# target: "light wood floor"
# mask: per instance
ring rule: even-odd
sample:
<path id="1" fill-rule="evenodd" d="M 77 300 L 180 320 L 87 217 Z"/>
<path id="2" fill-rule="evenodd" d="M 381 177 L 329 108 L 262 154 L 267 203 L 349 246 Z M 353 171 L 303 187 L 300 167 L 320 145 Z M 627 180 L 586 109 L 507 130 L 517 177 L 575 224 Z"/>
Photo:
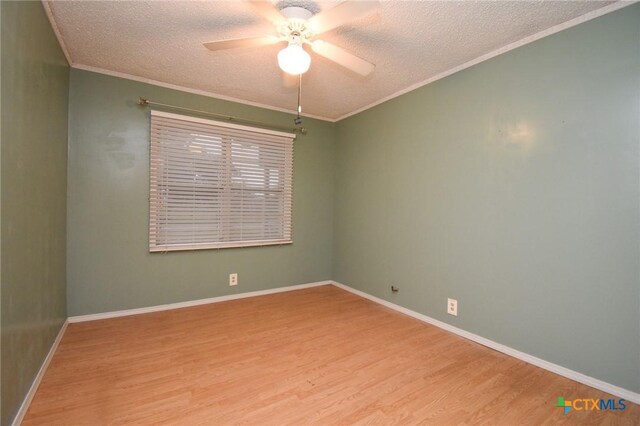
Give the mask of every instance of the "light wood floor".
<path id="1" fill-rule="evenodd" d="M 150 314 L 74 324 L 70 324 L 26 416 L 23 425 L 124 424 L 148 424 L 215 425 L 234 424 L 277 425 L 374 423 L 379 424 L 489 424 L 493 425 L 542 424 L 639 424 L 640 407 L 630 403 L 624 412 L 571 412 L 566 416 L 554 405 L 559 395 L 567 399 L 612 397 L 603 393 L 492 350 L 330 286 Z"/>

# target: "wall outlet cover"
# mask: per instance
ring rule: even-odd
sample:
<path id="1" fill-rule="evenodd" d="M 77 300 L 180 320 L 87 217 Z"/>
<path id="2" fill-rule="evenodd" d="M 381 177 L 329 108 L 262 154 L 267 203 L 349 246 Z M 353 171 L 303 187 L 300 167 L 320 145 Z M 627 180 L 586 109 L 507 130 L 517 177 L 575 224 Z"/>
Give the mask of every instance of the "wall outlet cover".
<path id="1" fill-rule="evenodd" d="M 447 313 L 454 316 L 457 316 L 457 300 L 455 299 L 448 298 L 447 305 Z"/>
<path id="2" fill-rule="evenodd" d="M 229 275 L 229 286 L 236 286 L 238 283 L 238 275 L 237 273 L 233 273 Z"/>

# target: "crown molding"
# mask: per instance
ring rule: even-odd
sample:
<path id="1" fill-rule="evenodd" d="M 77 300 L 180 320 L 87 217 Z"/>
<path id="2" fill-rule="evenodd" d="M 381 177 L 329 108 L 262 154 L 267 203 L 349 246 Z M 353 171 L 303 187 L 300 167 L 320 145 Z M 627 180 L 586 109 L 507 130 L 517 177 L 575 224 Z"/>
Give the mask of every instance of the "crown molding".
<path id="1" fill-rule="evenodd" d="M 394 93 L 374 102 L 339 117 L 334 121 L 338 122 L 352 116 L 422 87 L 480 63 L 553 34 L 578 25 L 636 3 L 639 0 L 625 1 L 616 2 L 570 20 L 554 26 L 514 42 L 455 67 L 438 74 Z"/>
<path id="2" fill-rule="evenodd" d="M 311 114 L 300 114 L 305 117 L 333 123 L 338 122 L 434 82 L 471 67 L 485 61 L 548 36 L 634 4 L 640 0 L 621 0 L 603 7 L 521 39 L 438 74 L 420 82 L 416 83 L 348 113 L 336 118 L 332 118 Z M 222 95 L 217 93 L 164 82 L 135 75 L 82 64 L 73 62 L 68 48 L 60 32 L 50 7 L 50 0 L 41 0 L 44 8 L 53 30 L 70 67 L 140 82 L 180 91 L 275 111 L 296 115 L 296 111 L 257 102 L 250 101 L 230 96 Z"/>
<path id="3" fill-rule="evenodd" d="M 74 63 L 72 68 L 111 76 L 139 82 L 170 89 L 194 94 L 255 107 L 280 112 L 296 115 L 296 111 L 242 99 L 219 94 L 212 92 L 187 87 L 164 82 L 134 75 L 106 69 Z M 301 116 L 328 122 L 335 122 L 335 119 L 331 119 L 326 117 L 315 115 L 302 113 Z"/>
<path id="4" fill-rule="evenodd" d="M 56 21 L 55 20 L 48 0 L 41 0 L 43 7 L 48 18 L 53 31 L 61 48 L 69 66 L 74 66 L 67 46 L 62 36 Z"/>

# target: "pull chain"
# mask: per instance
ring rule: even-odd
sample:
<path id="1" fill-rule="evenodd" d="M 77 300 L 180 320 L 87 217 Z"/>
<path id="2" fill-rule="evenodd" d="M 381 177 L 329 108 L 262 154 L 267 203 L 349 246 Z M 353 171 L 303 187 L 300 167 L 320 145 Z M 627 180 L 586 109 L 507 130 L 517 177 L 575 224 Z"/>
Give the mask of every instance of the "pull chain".
<path id="1" fill-rule="evenodd" d="M 302 119 L 300 115 L 302 111 L 301 102 L 301 92 L 302 78 L 302 74 L 299 74 L 298 96 L 298 98 L 297 115 L 293 122 L 297 125 L 299 125 L 302 123 Z"/>

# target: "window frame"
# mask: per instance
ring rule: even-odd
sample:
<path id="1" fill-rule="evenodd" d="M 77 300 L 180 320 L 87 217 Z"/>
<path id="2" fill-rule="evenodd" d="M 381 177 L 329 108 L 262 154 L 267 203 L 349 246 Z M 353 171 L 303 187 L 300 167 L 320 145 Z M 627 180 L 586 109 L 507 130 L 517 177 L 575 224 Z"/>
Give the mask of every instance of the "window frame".
<path id="1" fill-rule="evenodd" d="M 149 201 L 148 244 L 149 252 L 185 251 L 242 247 L 253 247 L 292 244 L 293 212 L 293 166 L 295 134 L 256 127 L 155 110 L 151 110 L 149 137 Z M 154 117 L 206 125 L 283 138 L 284 162 L 282 170 L 283 188 L 282 193 L 283 212 L 281 219 L 283 226 L 283 238 L 276 239 L 217 241 L 182 243 L 172 243 L 158 244 L 158 238 L 160 225 L 157 218 L 160 214 L 158 205 L 160 198 L 158 193 L 160 174 L 153 166 L 159 161 L 154 155 L 154 143 L 162 143 L 155 140 L 153 133 L 154 125 Z M 221 190 L 231 192 L 237 190 L 233 188 L 231 168 L 233 164 L 233 158 L 231 153 L 233 140 L 221 135 L 222 145 L 224 161 L 221 168 L 228 169 L 222 178 L 228 179 L 222 184 L 226 187 Z M 221 225 L 228 238 L 231 234 L 229 222 Z M 229 195 L 227 205 L 222 203 L 221 212 L 225 209 L 231 209 L 231 198 Z M 221 221 L 228 220 L 235 216 L 220 214 L 217 220 Z M 156 194 L 154 198 L 153 192 L 155 188 Z"/>

